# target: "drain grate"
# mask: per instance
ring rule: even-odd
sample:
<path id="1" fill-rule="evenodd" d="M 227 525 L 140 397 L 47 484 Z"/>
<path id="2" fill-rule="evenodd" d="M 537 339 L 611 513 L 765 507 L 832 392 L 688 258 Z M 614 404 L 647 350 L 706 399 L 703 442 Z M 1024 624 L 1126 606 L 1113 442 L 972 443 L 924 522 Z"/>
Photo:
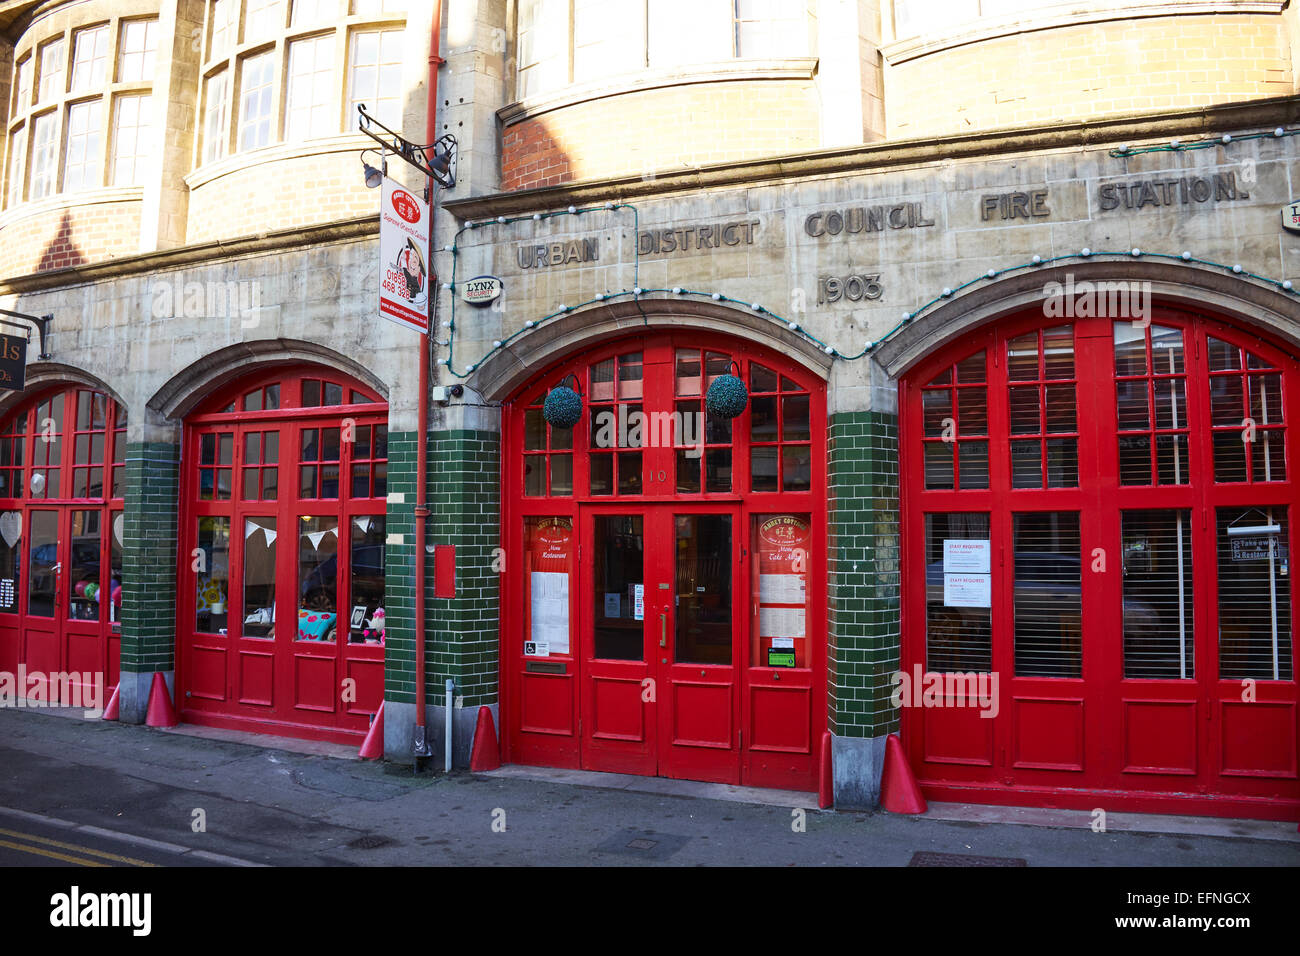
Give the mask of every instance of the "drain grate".
<path id="1" fill-rule="evenodd" d="M 370 850 L 390 845 L 393 841 L 388 837 L 377 835 L 366 835 L 353 840 L 346 844 L 347 848 L 362 850 Z"/>
<path id="2" fill-rule="evenodd" d="M 916 851 L 907 866 L 912 867 L 1026 867 L 1028 862 L 1024 859 L 990 856 L 968 855 L 922 851 Z"/>

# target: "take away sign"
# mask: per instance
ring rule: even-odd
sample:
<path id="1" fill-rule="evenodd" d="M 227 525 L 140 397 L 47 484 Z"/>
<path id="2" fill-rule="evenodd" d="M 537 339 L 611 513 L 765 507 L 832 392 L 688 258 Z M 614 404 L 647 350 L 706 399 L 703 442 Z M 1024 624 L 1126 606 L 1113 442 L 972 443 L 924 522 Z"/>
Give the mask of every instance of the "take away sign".
<path id="1" fill-rule="evenodd" d="M 385 177 L 383 181 L 380 221 L 380 298 L 379 309 L 381 317 L 422 333 L 428 330 L 430 271 L 428 262 L 430 213 L 428 205 L 394 180 Z"/>

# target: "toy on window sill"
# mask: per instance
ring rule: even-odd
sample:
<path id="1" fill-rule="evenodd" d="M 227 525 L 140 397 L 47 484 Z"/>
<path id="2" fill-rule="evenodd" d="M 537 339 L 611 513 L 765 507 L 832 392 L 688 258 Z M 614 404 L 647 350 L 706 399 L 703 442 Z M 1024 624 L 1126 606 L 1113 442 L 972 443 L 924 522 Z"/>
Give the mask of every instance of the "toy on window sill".
<path id="1" fill-rule="evenodd" d="M 329 642 L 334 640 L 335 624 L 338 615 L 330 612 L 300 608 L 298 614 L 298 640 L 304 640 Z"/>
<path id="2" fill-rule="evenodd" d="M 383 607 L 378 607 L 362 633 L 367 643 L 376 643 L 381 644 L 385 643 L 386 621 L 385 611 Z"/>

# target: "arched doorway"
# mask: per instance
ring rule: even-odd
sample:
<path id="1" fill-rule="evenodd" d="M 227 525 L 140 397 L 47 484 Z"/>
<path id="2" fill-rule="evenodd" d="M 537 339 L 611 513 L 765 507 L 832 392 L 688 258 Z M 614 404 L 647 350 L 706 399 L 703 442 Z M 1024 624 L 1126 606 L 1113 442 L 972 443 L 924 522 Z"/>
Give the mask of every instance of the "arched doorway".
<path id="1" fill-rule="evenodd" d="M 383 696 L 387 468 L 387 406 L 376 393 L 336 372 L 315 366 L 259 372 L 227 386 L 203 403 L 186 419 L 178 601 L 178 698 L 183 719 L 198 723 L 346 741 L 365 731 Z"/>
<path id="2" fill-rule="evenodd" d="M 1037 309 L 970 334 L 916 365 L 903 380 L 903 731 L 910 759 L 927 791 L 937 798 L 1176 811 L 1195 799 L 1200 811 L 1286 816 L 1300 806 L 1293 612 L 1298 593 L 1289 560 L 1299 502 L 1293 424 L 1300 413 L 1300 373 L 1294 357 L 1210 314 L 1157 307 L 1148 322 L 1102 318 L 1050 321 Z"/>
<path id="3" fill-rule="evenodd" d="M 28 685 L 17 692 L 50 701 L 80 693 L 80 700 L 63 700 L 83 707 L 96 700 L 86 694 L 113 688 L 119 677 L 124 493 L 127 411 L 104 392 L 85 386 L 73 385 L 47 390 L 23 403 L 0 424 L 0 670 L 14 673 L 24 667 Z"/>
<path id="4" fill-rule="evenodd" d="M 503 539 L 507 545 L 501 655 L 507 758 L 516 762 L 814 790 L 817 747 L 826 720 L 825 539 L 825 395 L 823 381 L 782 355 L 736 339 L 676 330 L 601 343 L 552 366 L 513 396 L 504 414 Z M 702 399 L 715 377 L 737 372 L 750 390 L 747 409 L 730 422 L 707 413 Z M 542 415 L 547 391 L 571 375 L 584 395 L 582 418 L 574 428 L 551 427 Z"/>

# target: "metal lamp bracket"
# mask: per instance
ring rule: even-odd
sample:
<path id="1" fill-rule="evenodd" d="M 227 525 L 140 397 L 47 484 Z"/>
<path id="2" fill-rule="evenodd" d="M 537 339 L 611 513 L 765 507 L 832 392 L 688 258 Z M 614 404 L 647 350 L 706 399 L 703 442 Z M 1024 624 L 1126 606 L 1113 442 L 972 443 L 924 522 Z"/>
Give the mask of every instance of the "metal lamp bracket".
<path id="1" fill-rule="evenodd" d="M 49 325 L 53 318 L 52 314 L 41 316 L 35 316 L 0 308 L 0 315 L 28 321 L 36 328 L 39 336 L 39 358 L 44 361 L 50 360 L 52 356 L 47 350 L 47 340 L 49 329 Z M 5 319 L 0 319 L 0 323 L 22 329 L 27 332 L 27 338 L 30 343 L 31 327 L 23 326 Z"/>

